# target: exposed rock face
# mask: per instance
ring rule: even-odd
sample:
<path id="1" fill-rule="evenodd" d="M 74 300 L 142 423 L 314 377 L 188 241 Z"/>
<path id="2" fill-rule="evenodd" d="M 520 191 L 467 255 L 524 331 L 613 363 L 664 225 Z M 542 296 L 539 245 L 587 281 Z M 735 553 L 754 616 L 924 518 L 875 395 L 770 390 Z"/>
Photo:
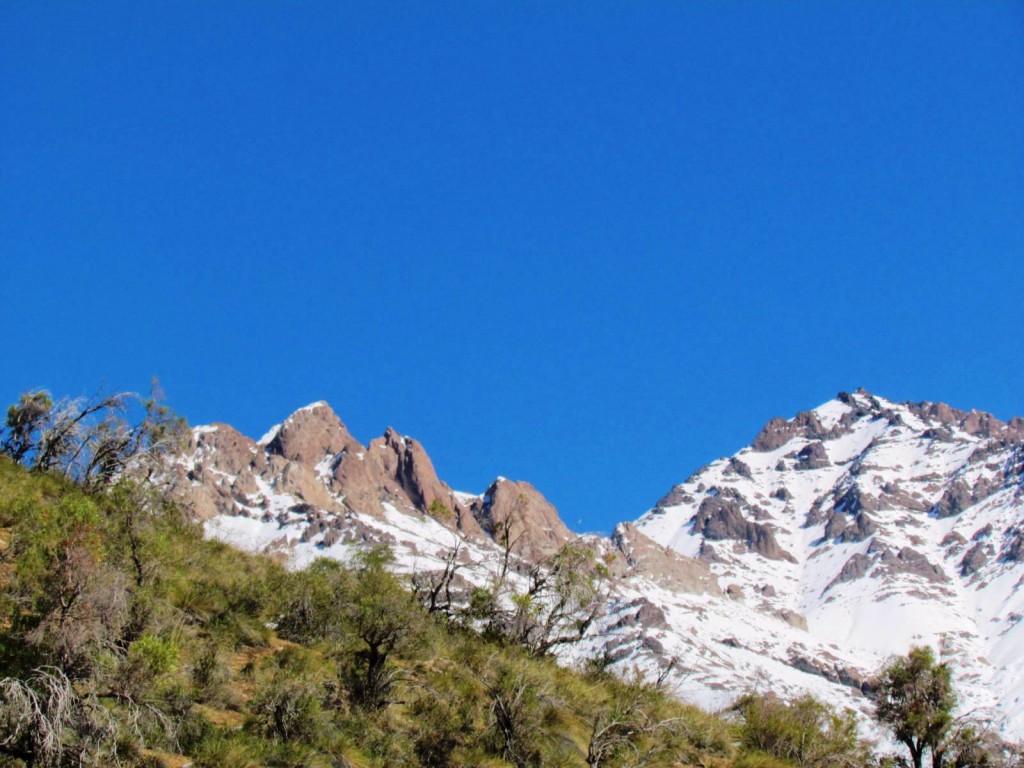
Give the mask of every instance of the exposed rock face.
<path id="1" fill-rule="evenodd" d="M 266 445 L 266 453 L 283 457 L 288 461 L 312 468 L 328 454 L 338 454 L 344 447 L 356 443 L 333 410 L 325 403 L 319 402 L 298 410 L 286 419 Z"/>
<path id="2" fill-rule="evenodd" d="M 980 476 L 972 489 L 963 479 L 956 479 L 947 489 L 933 509 L 934 514 L 939 518 L 952 517 L 958 515 L 964 510 L 982 501 L 1000 489 L 1004 483 L 1004 478 L 1001 472 L 994 477 Z"/>
<path id="3" fill-rule="evenodd" d="M 1000 555 L 1000 560 L 1009 563 L 1017 563 L 1024 560 L 1024 531 L 1016 527 L 1012 527 L 1005 532 L 1004 537 L 1006 543 Z"/>
<path id="4" fill-rule="evenodd" d="M 791 555 L 782 550 L 769 526 L 745 520 L 738 501 L 718 495 L 706 497 L 701 503 L 698 513 L 693 519 L 693 532 L 709 540 L 734 540 L 743 542 L 752 550 L 770 559 L 794 561 Z"/>
<path id="5" fill-rule="evenodd" d="M 621 612 L 621 616 L 615 624 L 611 625 L 611 629 L 619 629 L 637 627 L 642 627 L 648 629 L 663 629 L 668 627 L 664 612 L 649 600 L 642 597 L 629 602 Z"/>
<path id="6" fill-rule="evenodd" d="M 468 535 L 479 536 L 484 533 L 475 519 L 447 485 L 439 479 L 428 455 L 418 441 L 401 435 L 389 427 L 382 437 L 371 441 L 368 451 L 372 466 L 378 469 L 376 474 L 380 483 L 394 500 L 404 501 L 416 509 L 432 516 L 447 525 L 454 525 Z"/>
<path id="7" fill-rule="evenodd" d="M 688 503 L 693 501 L 693 496 L 681 485 L 675 487 L 667 494 L 656 504 L 656 508 L 660 509 L 677 505 L 681 503 Z"/>
<path id="8" fill-rule="evenodd" d="M 816 411 L 805 411 L 788 420 L 776 417 L 770 420 L 755 438 L 751 447 L 755 452 L 768 452 L 773 451 L 797 437 L 802 437 L 812 441 L 831 440 L 850 433 L 852 425 L 856 420 L 869 415 L 898 420 L 898 414 L 885 410 L 879 402 L 864 390 L 858 390 L 856 398 L 843 391 L 836 396 L 838 401 L 850 406 L 850 410 L 842 415 L 833 425 L 825 426 Z"/>
<path id="9" fill-rule="evenodd" d="M 438 476 L 422 445 L 390 428 L 367 448 L 356 440 L 329 406 L 322 401 L 296 411 L 258 443 L 224 424 L 195 428 L 184 459 L 170 468 L 176 492 L 201 520 L 220 515 L 241 515 L 262 518 L 309 516 L 312 529 L 303 536 L 322 535 L 325 542 L 354 540 L 352 536 L 339 534 L 341 528 L 358 528 L 354 521 L 326 523 L 317 516 L 359 513 L 383 518 L 386 504 L 404 512 L 430 515 L 442 524 L 479 540 L 487 537 L 468 507 Z"/>
<path id="10" fill-rule="evenodd" d="M 368 459 L 366 450 L 354 441 L 342 450 L 333 460 L 329 467 L 333 467 L 331 485 L 341 496 L 346 508 L 378 516 L 383 514 L 382 500 L 384 480 L 379 465 Z"/>
<path id="11" fill-rule="evenodd" d="M 960 572 L 962 576 L 967 577 L 977 572 L 988 560 L 988 546 L 980 542 L 970 548 L 965 554 L 960 563 Z"/>
<path id="12" fill-rule="evenodd" d="M 884 567 L 872 574 L 876 577 L 897 574 L 908 574 L 922 577 L 930 581 L 945 582 L 949 580 L 942 568 L 928 560 L 926 556 L 909 547 L 904 547 L 895 553 L 889 548 L 882 549 L 879 561 Z"/>
<path id="13" fill-rule="evenodd" d="M 215 424 L 193 432 L 188 449 L 195 459 L 190 466 L 177 466 L 173 468 L 173 485 L 179 494 L 188 497 L 198 518 L 205 519 L 223 513 L 232 514 L 237 508 L 237 503 L 246 501 L 247 495 L 258 491 L 253 476 L 266 467 L 265 457 L 257 451 L 255 442 L 225 424 Z"/>
<path id="14" fill-rule="evenodd" d="M 839 573 L 825 590 L 831 589 L 834 585 L 857 580 L 865 576 L 868 572 L 872 564 L 872 560 L 869 556 L 860 553 L 856 553 L 845 563 Z"/>
<path id="15" fill-rule="evenodd" d="M 191 449 L 211 459 L 211 466 L 228 475 L 240 475 L 249 470 L 262 470 L 266 464 L 265 457 L 257 450 L 255 441 L 241 434 L 229 425 L 218 423 L 201 430 L 194 431 L 191 440 Z M 202 467 L 196 467 L 197 471 L 201 471 Z"/>
<path id="16" fill-rule="evenodd" d="M 797 460 L 796 469 L 803 470 L 821 469 L 830 466 L 830 462 L 824 444 L 820 442 L 813 442 L 805 446 L 796 456 Z"/>
<path id="17" fill-rule="evenodd" d="M 481 498 L 472 505 L 472 514 L 484 532 L 499 543 L 506 529 L 512 552 L 530 561 L 537 561 L 554 554 L 572 538 L 572 534 L 561 520 L 555 508 L 530 483 L 511 481 L 500 477 L 487 490 Z"/>
<path id="18" fill-rule="evenodd" d="M 743 666 L 743 657 L 721 642 L 722 636 L 736 640 L 736 647 L 858 690 L 884 657 L 923 643 L 942 648 L 960 669 L 969 706 L 998 708 L 1024 734 L 1024 622 L 1017 590 L 1024 581 L 1024 440 L 1020 418 L 1004 422 L 987 414 L 931 403 L 895 403 L 859 390 L 787 419 L 772 419 L 749 447 L 699 469 L 637 522 L 637 528 L 654 541 L 703 561 L 736 598 L 730 610 L 748 616 L 753 631 L 731 624 L 717 633 L 713 652 L 727 656 L 729 664 Z M 777 625 L 787 610 L 806 617 L 806 639 L 786 641 Z M 827 656 L 859 648 L 862 661 L 843 659 L 841 676 Z M 792 658 L 784 658 L 776 649 L 793 648 Z M 681 620 L 668 611 L 670 623 Z"/>
<path id="19" fill-rule="evenodd" d="M 737 475 L 750 479 L 752 476 L 749 466 L 742 461 L 734 457 L 729 459 L 729 466 L 725 473 L 734 473 Z"/>
<path id="20" fill-rule="evenodd" d="M 839 543 L 852 543 L 864 541 L 876 533 L 878 529 L 876 525 L 864 511 L 859 511 L 851 517 L 838 513 L 833 513 L 828 519 L 824 532 L 824 538 Z"/>
<path id="21" fill-rule="evenodd" d="M 790 658 L 790 665 L 806 673 L 823 677 L 835 683 L 852 687 L 866 694 L 870 685 L 866 676 L 858 670 L 837 664 L 820 661 L 797 654 L 793 654 Z"/>
<path id="22" fill-rule="evenodd" d="M 755 451 L 766 452 L 772 451 L 788 442 L 798 434 L 800 427 L 793 421 L 788 421 L 779 417 L 770 420 L 755 438 L 752 445 Z"/>
<path id="23" fill-rule="evenodd" d="M 669 548 L 660 546 L 638 531 L 633 523 L 621 523 L 615 529 L 611 538 L 612 543 L 625 560 L 632 573 L 647 578 L 675 591 L 697 594 L 722 594 L 718 581 L 706 564 L 698 560 L 681 556 Z"/>

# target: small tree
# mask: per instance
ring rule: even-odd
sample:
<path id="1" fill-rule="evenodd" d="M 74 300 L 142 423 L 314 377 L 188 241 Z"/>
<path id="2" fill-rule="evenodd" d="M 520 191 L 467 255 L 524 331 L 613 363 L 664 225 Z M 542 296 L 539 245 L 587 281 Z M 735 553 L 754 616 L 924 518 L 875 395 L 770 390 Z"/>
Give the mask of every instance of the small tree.
<path id="1" fill-rule="evenodd" d="M 10 406 L 7 412 L 6 425 L 6 432 L 0 444 L 0 452 L 7 454 L 16 462 L 22 462 L 29 453 L 34 450 L 39 441 L 40 433 L 49 420 L 54 404 L 48 392 L 40 390 L 23 394 L 17 403 Z"/>
<path id="2" fill-rule="evenodd" d="M 418 602 L 431 614 L 438 614 L 450 619 L 454 614 L 456 609 L 453 597 L 453 587 L 458 571 L 465 566 L 460 561 L 461 541 L 457 539 L 454 547 L 446 553 L 443 570 L 439 570 L 415 573 L 412 578 L 413 592 Z"/>
<path id="3" fill-rule="evenodd" d="M 598 578 L 591 550 L 575 544 L 566 544 L 558 553 L 531 569 L 527 591 L 512 596 L 513 610 L 509 633 L 512 640 L 527 647 L 533 655 L 542 656 L 557 646 L 580 640 L 600 613 L 603 603 L 598 587 Z"/>
<path id="4" fill-rule="evenodd" d="M 534 768 L 542 763 L 538 736 L 541 732 L 546 708 L 547 691 L 545 685 L 532 677 L 528 667 L 519 663 L 500 662 L 494 670 L 483 680 L 489 701 L 489 729 L 494 751 L 517 768 Z"/>
<path id="5" fill-rule="evenodd" d="M 153 394 L 148 399 L 129 392 L 83 398 L 65 399 L 55 402 L 47 391 L 28 392 L 9 408 L 4 428 L 0 430 L 0 451 L 16 461 L 39 471 L 57 471 L 86 486 L 107 486 L 130 465 L 141 465 L 144 458 L 160 458 L 165 452 L 178 448 L 185 437 L 185 423 L 159 402 L 159 385 L 154 379 Z M 129 417 L 140 412 L 142 417 L 133 423 Z"/>
<path id="6" fill-rule="evenodd" d="M 894 737 L 906 746 L 910 754 L 914 768 L 922 768 L 924 753 L 931 750 L 933 768 L 942 768 L 945 752 L 943 746 L 948 732 L 954 721 L 952 711 L 956 704 L 956 696 L 952 684 L 951 669 L 947 663 L 937 663 L 932 650 L 924 646 L 912 648 L 907 655 L 895 658 L 884 667 L 877 680 L 878 696 L 875 713 L 876 720 L 891 731 Z"/>
<path id="7" fill-rule="evenodd" d="M 278 598 L 279 617 L 278 630 L 283 637 L 299 643 L 312 643 L 322 640 L 337 642 L 343 641 L 349 631 L 343 606 L 354 588 L 354 574 L 339 562 L 325 558 L 318 558 L 304 570 L 288 575 Z"/>
<path id="8" fill-rule="evenodd" d="M 742 715 L 741 742 L 745 748 L 760 751 L 807 768 L 827 768 L 868 764 L 868 751 L 866 745 L 858 738 L 856 718 L 850 709 L 840 713 L 807 693 L 789 703 L 770 693 L 766 694 L 750 693 L 740 698 L 734 708 Z"/>
<path id="9" fill-rule="evenodd" d="M 355 583 L 344 610 L 350 631 L 360 643 L 349 666 L 343 666 L 342 676 L 354 704 L 368 711 L 380 710 L 391 703 L 391 694 L 396 681 L 394 668 L 389 662 L 393 654 L 412 643 L 419 632 L 422 617 L 419 607 L 397 577 L 387 569 L 394 557 L 388 549 L 379 547 L 360 554 Z"/>

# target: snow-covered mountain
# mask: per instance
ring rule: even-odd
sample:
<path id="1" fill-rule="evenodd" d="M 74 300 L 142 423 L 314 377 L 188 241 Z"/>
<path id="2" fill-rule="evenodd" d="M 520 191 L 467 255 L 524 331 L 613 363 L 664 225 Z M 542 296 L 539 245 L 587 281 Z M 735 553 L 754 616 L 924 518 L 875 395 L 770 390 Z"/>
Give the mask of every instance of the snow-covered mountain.
<path id="1" fill-rule="evenodd" d="M 1024 737 L 1024 630 L 1018 629 L 1024 606 L 1017 589 L 1024 575 L 1024 419 L 1004 424 L 984 413 L 964 413 L 939 404 L 897 404 L 858 390 L 790 419 L 772 419 L 747 449 L 709 464 L 675 488 L 634 524 L 622 523 L 609 538 L 578 538 L 602 557 L 612 575 L 605 612 L 582 641 L 559 650 L 565 661 L 602 654 L 624 670 L 634 666 L 654 677 L 674 663 L 670 679 L 680 696 L 712 708 L 726 705 L 754 686 L 792 696 L 806 690 L 837 704 L 869 712 L 869 680 L 886 656 L 925 642 L 956 663 L 966 708 L 989 712 L 1009 736 Z M 204 521 L 209 535 L 301 565 L 319 555 L 347 559 L 356 547 L 379 542 L 392 546 L 399 569 L 412 574 L 438 569 L 457 545 L 466 583 L 486 583 L 500 567 L 503 550 L 495 534 L 508 529 L 519 572 L 575 538 L 541 494 L 529 484 L 498 478 L 481 494 L 456 493 L 439 479 L 421 444 L 390 429 L 366 447 L 354 439 L 327 404 L 317 403 L 297 411 L 257 442 L 222 424 L 195 428 L 189 448 L 173 466 L 173 485 Z"/>
<path id="2" fill-rule="evenodd" d="M 731 631 L 747 654 L 731 654 L 727 662 L 765 671 L 769 682 L 792 676 L 773 673 L 777 662 L 823 675 L 853 691 L 890 654 L 904 652 L 911 644 L 929 644 L 956 664 L 965 707 L 994 712 L 1011 734 L 1024 735 L 1024 594 L 1017 590 L 1024 576 L 1024 419 L 1003 424 L 986 413 L 961 412 L 940 404 L 897 404 L 858 390 L 788 420 L 771 420 L 748 448 L 700 469 L 637 521 L 637 528 L 656 542 L 708 564 L 725 591 L 738 603 L 734 623 L 718 631 Z M 801 631 L 788 641 L 765 618 L 785 617 Z M 693 621 L 674 613 L 676 632 Z M 765 619 L 749 619 L 750 608 Z"/>

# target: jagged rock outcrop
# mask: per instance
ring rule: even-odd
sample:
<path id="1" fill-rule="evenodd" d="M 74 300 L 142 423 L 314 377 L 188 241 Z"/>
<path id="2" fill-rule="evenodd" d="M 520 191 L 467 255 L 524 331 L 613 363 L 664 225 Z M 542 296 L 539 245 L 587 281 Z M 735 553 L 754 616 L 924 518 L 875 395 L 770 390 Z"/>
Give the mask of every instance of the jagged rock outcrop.
<path id="1" fill-rule="evenodd" d="M 830 466 L 830 463 L 827 452 L 823 443 L 819 441 L 815 441 L 804 446 L 796 455 L 797 462 L 795 468 L 799 470 L 811 470 L 824 468 Z"/>
<path id="2" fill-rule="evenodd" d="M 304 507 L 335 515 L 355 512 L 383 518 L 386 504 L 405 511 L 431 515 L 441 524 L 478 539 L 486 536 L 464 502 L 440 479 L 422 445 L 390 428 L 367 448 L 354 438 L 327 403 L 319 402 L 296 411 L 269 432 L 259 443 L 222 424 L 194 429 L 183 459 L 170 468 L 174 490 L 201 520 L 218 515 L 244 515 L 260 517 L 279 515 L 286 511 L 292 516 L 305 514 Z"/>
<path id="3" fill-rule="evenodd" d="M 780 547 L 771 528 L 765 525 L 749 521 L 743 517 L 740 503 L 737 499 L 719 495 L 707 496 L 701 503 L 699 510 L 692 520 L 692 532 L 712 541 L 721 540 L 732 540 L 742 542 L 752 551 L 756 552 L 770 559 L 794 561 L 791 555 Z"/>
<path id="4" fill-rule="evenodd" d="M 258 491 L 254 477 L 266 467 L 266 459 L 257 449 L 254 441 L 225 424 L 218 423 L 193 431 L 187 451 L 195 458 L 189 464 L 172 467 L 171 493 L 188 500 L 197 518 L 207 519 L 217 514 L 231 514 L 252 494 Z"/>
<path id="5" fill-rule="evenodd" d="M 937 503 L 933 507 L 934 514 L 939 518 L 944 518 L 956 516 L 966 509 L 984 500 L 996 492 L 1004 485 L 1005 479 L 1002 473 L 997 471 L 995 476 L 983 476 L 978 478 L 973 488 L 962 478 L 958 478 L 951 483 Z"/>
<path id="6" fill-rule="evenodd" d="M 566 544 L 573 536 L 560 518 L 556 509 L 546 498 L 529 483 L 498 478 L 471 507 L 471 511 L 480 527 L 489 537 L 502 544 L 506 535 L 512 552 L 527 560 L 535 562 L 554 554 Z"/>
<path id="7" fill-rule="evenodd" d="M 280 425 L 265 444 L 265 451 L 270 456 L 280 456 L 290 462 L 312 468 L 326 456 L 339 454 L 344 448 L 357 444 L 333 410 L 325 402 L 318 402 L 300 409 L 291 415 Z"/>
<path id="8" fill-rule="evenodd" d="M 413 438 L 403 436 L 389 426 L 382 437 L 371 441 L 367 453 L 379 486 L 392 498 L 434 518 L 443 524 L 455 527 L 467 535 L 480 537 L 484 533 L 476 520 L 465 505 L 459 500 L 449 486 L 438 478 L 432 462 L 421 444 Z"/>
<path id="9" fill-rule="evenodd" d="M 960 562 L 960 572 L 962 576 L 967 577 L 975 573 L 988 562 L 990 546 L 979 541 L 971 547 L 964 555 Z"/>
<path id="10" fill-rule="evenodd" d="M 657 543 L 703 561 L 733 597 L 732 611 L 753 610 L 750 633 L 719 628 L 714 652 L 727 655 L 729 664 L 743 666 L 741 651 L 753 651 L 826 680 L 859 688 L 886 656 L 924 642 L 938 648 L 959 667 L 969 706 L 997 708 L 1019 732 L 1024 732 L 1024 631 L 1018 586 L 1024 583 L 1024 437 L 1020 418 L 1005 422 L 979 411 L 961 411 L 939 403 L 895 403 L 858 389 L 790 419 L 771 419 L 749 447 L 697 470 L 636 522 L 639 530 Z M 786 639 L 775 623 L 789 610 L 806 618 L 806 640 Z M 827 657 L 852 650 L 843 664 L 843 682 Z M 722 635 L 736 640 L 736 655 L 719 641 Z M 755 525 L 772 535 L 758 544 Z M 778 653 L 780 648 L 794 649 L 790 658 Z"/>
<path id="11" fill-rule="evenodd" d="M 841 570 L 827 587 L 825 591 L 827 591 L 837 584 L 848 582 L 855 581 L 865 576 L 868 572 L 872 565 L 872 559 L 865 554 L 859 553 L 854 553 L 844 564 Z"/>
<path id="12" fill-rule="evenodd" d="M 657 544 L 639 531 L 633 523 L 623 523 L 616 526 L 611 538 L 611 543 L 624 559 L 631 573 L 652 580 L 672 590 L 695 594 L 706 594 L 721 595 L 722 591 L 717 580 L 706 564 L 695 559 L 682 556 L 668 548 Z"/>
<path id="13" fill-rule="evenodd" d="M 353 548 L 384 542 L 392 546 L 405 573 L 434 573 L 451 556 L 458 562 L 460 590 L 492 584 L 504 558 L 503 542 L 511 548 L 510 584 L 525 585 L 524 574 L 572 540 L 589 547 L 596 557 L 595 571 L 609 575 L 600 588 L 608 603 L 581 640 L 558 650 L 570 662 L 595 655 L 656 676 L 679 658 L 682 687 L 707 706 L 719 707 L 752 679 L 764 680 L 783 695 L 794 696 L 806 689 L 834 704 L 870 713 L 869 678 L 886 656 L 926 642 L 940 649 L 961 671 L 965 705 L 998 712 L 1018 734 L 1024 729 L 1024 633 L 1018 585 L 1024 583 L 1024 419 L 1002 422 L 988 415 L 935 404 L 898 404 L 859 390 L 787 420 L 771 420 L 749 448 L 704 466 L 668 492 L 635 524 L 620 524 L 610 538 L 572 536 L 551 504 L 528 483 L 498 479 L 480 496 L 454 492 L 440 478 L 422 445 L 390 428 L 364 448 L 324 403 L 301 409 L 257 443 L 224 425 L 196 428 L 187 454 L 170 469 L 212 534 L 257 550 L 282 549 L 299 565 L 317 555 L 351 558 Z"/>
<path id="14" fill-rule="evenodd" d="M 851 543 L 865 541 L 877 532 L 878 527 L 862 509 L 851 516 L 836 512 L 832 514 L 826 523 L 823 537 L 836 543 Z"/>

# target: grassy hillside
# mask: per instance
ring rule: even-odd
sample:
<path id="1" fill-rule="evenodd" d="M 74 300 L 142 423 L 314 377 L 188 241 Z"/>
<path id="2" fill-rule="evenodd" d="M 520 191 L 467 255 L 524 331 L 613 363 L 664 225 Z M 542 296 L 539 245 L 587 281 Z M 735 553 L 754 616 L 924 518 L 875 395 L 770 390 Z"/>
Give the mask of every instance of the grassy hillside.
<path id="1" fill-rule="evenodd" d="M 736 729 L 645 684 L 621 682 L 600 668 L 570 672 L 513 645 L 485 641 L 471 629 L 429 615 L 387 568 L 387 553 L 372 551 L 349 568 L 323 560 L 301 573 L 290 573 L 275 563 L 204 539 L 178 508 L 162 501 L 155 489 L 127 484 L 87 492 L 60 476 L 30 472 L 0 456 L 0 668 L 5 678 L 0 696 L 0 765 L 250 766 L 438 766 L 729 765 L 736 755 Z"/>
<path id="2" fill-rule="evenodd" d="M 589 551 L 569 545 L 533 577 L 536 589 L 516 596 L 500 592 L 504 584 L 474 590 L 466 606 L 437 607 L 444 580 L 410 590 L 389 570 L 390 553 L 373 548 L 346 564 L 321 559 L 300 573 L 202 538 L 199 528 L 152 483 L 122 478 L 159 470 L 186 434 L 184 422 L 153 399 L 138 402 L 143 420 L 133 425 L 126 419 L 133 395 L 54 403 L 46 392 L 34 392 L 9 409 L 0 437 L 0 768 L 84 766 L 345 768 L 424 767 L 528 768 L 701 766 L 705 768 L 856 768 L 893 762 L 874 755 L 858 737 L 855 720 L 807 696 L 787 704 L 769 694 L 735 691 L 737 703 L 725 717 L 701 712 L 621 669 L 614 677 L 600 658 L 575 671 L 558 667 L 547 652 L 562 639 L 540 629 L 563 626 L 551 616 L 586 629 L 592 595 Z M 1023 765 L 1018 748 L 1001 743 L 972 720 L 952 717 L 951 670 L 922 647 L 883 670 L 879 698 L 880 718 L 909 749 L 917 765 L 929 750 L 934 768 Z"/>

